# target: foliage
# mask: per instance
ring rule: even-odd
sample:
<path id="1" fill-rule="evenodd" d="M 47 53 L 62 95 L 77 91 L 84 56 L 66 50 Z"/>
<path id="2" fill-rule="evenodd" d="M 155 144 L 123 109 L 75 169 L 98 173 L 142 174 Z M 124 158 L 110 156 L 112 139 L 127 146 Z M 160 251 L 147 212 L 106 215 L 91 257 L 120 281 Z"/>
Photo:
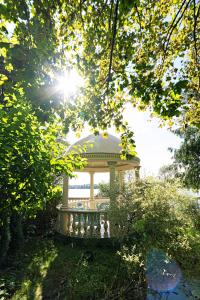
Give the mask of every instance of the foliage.
<path id="1" fill-rule="evenodd" d="M 200 207 L 199 203 L 190 203 L 192 204 L 188 207 L 187 212 L 189 215 L 193 220 L 195 227 L 196 228 L 200 231 Z"/>
<path id="2" fill-rule="evenodd" d="M 128 250 L 126 257 L 129 255 L 131 260 L 135 254 L 139 264 L 144 266 L 147 253 L 153 248 L 162 250 L 177 261 L 181 266 L 184 271 L 193 272 L 198 274 L 199 270 L 198 267 L 200 260 L 200 247 L 199 238 L 200 234 L 198 225 L 199 213 L 198 209 L 191 210 L 191 207 L 195 207 L 195 200 L 187 197 L 179 192 L 180 184 L 166 181 L 156 181 L 152 179 L 145 180 L 133 183 L 127 185 L 123 192 L 118 198 L 118 205 L 110 210 L 110 217 L 113 223 L 122 228 L 119 233 L 123 243 L 129 235 Z M 133 250 L 132 245 L 135 245 Z M 123 237 L 121 236 L 123 232 Z"/>
<path id="3" fill-rule="evenodd" d="M 122 114 L 127 101 L 141 109 L 148 108 L 164 120 L 172 122 L 173 117 L 185 115 L 182 123 L 190 124 L 199 127 L 199 44 L 199 23 L 200 3 L 192 0 L 149 1 L 105 0 L 96 1 L 86 0 L 79 1 L 71 0 L 14 1 L 9 0 L 0 2 L 1 23 L 0 28 L 0 84 L 1 88 L 0 99 L 0 162 L 1 170 L 0 177 L 1 203 L 0 207 L 1 225 L 0 241 L 5 247 L 3 258 L 9 246 L 10 234 L 14 216 L 19 220 L 36 214 L 54 195 L 55 187 L 52 182 L 64 172 L 70 176 L 74 167 L 81 168 L 83 161 L 78 157 L 73 155 L 63 156 L 65 146 L 57 141 L 71 127 L 78 131 L 87 123 L 91 126 L 96 134 L 100 130 L 104 131 L 113 124 L 121 133 L 124 158 L 127 153 L 135 155 L 133 134 L 123 120 Z M 182 202 L 171 185 L 144 183 L 141 187 L 137 187 L 121 195 L 120 210 L 116 207 L 114 215 L 125 230 L 127 225 L 129 235 L 135 236 L 139 251 L 148 249 L 152 243 L 161 248 L 167 244 L 167 250 L 184 264 L 188 261 L 192 267 L 192 256 L 196 257 L 196 266 L 199 262 L 199 234 L 192 220 L 185 212 Z M 85 88 L 67 102 L 56 87 L 58 76 L 72 68 L 76 68 L 85 79 Z M 36 269 L 42 263 L 36 259 Z"/>
<path id="4" fill-rule="evenodd" d="M 133 292 L 130 288 L 130 278 L 124 265 L 119 255 L 117 255 L 115 250 L 110 248 L 99 248 L 91 245 L 86 247 L 69 244 L 64 244 L 48 239 L 40 239 L 32 239 L 24 245 L 23 249 L 10 258 L 9 265 L 5 270 L 0 271 L 0 291 L 4 291 L 4 294 L 12 300 L 21 298 L 26 299 L 97 299 L 104 297 L 106 299 L 111 299 L 117 296 L 117 292 L 121 292 L 121 299 L 131 299 Z M 82 259 L 83 254 L 88 251 L 93 252 L 94 256 L 94 261 L 90 262 Z M 129 289 L 127 292 L 126 288 L 129 284 Z M 138 299 L 136 294 L 134 299 Z M 143 290 L 144 294 L 147 291 Z"/>
<path id="5" fill-rule="evenodd" d="M 10 0 L 0 4 L 1 26 L 0 34 L 1 38 L 1 87 L 2 85 L 1 102 L 7 95 L 19 93 L 22 89 L 24 93 L 24 98 L 31 102 L 39 118 L 47 121 L 49 114 L 51 115 L 55 109 L 60 110 L 63 105 L 62 96 L 57 92 L 56 94 L 52 88 L 53 80 L 53 73 L 59 68 L 60 56 L 57 47 L 57 41 L 54 28 L 55 23 L 52 19 L 51 11 L 53 4 L 48 3 L 45 9 L 34 1 L 34 7 L 30 8 L 25 0 L 18 3 Z"/>
<path id="6" fill-rule="evenodd" d="M 1 213 L 4 209 L 8 212 L 9 208 L 30 215 L 39 209 L 44 206 L 44 201 L 48 201 L 51 197 L 53 192 L 53 183 L 56 177 L 66 173 L 72 177 L 72 171 L 74 167 L 81 168 L 83 160 L 79 157 L 75 157 L 72 155 L 63 155 L 66 148 L 64 144 L 59 143 L 57 140 L 60 131 L 59 124 L 59 120 L 55 120 L 51 123 L 45 124 L 47 126 L 42 126 L 32 112 L 30 106 L 19 100 L 10 104 L 9 100 L 4 110 L 2 106 L 0 112 L 2 123 L 0 129 L 0 145 L 1 149 L 0 154 L 1 173 L 0 174 L 1 198 Z"/>
<path id="7" fill-rule="evenodd" d="M 1 238 L 0 243 L 1 252 L 0 258 L 0 262 L 3 261 L 10 241 L 10 233 L 9 228 L 14 230 L 11 236 L 14 242 L 16 248 L 18 237 L 22 238 L 23 229 L 21 228 L 23 220 L 29 217 L 34 217 L 38 211 L 45 208 L 45 204 L 49 202 L 57 191 L 56 178 L 65 173 L 72 177 L 73 168 L 81 168 L 83 164 L 84 160 L 77 156 L 71 155 L 66 155 L 66 145 L 57 141 L 61 133 L 60 122 L 59 118 L 54 118 L 52 121 L 42 125 L 34 114 L 30 105 L 19 96 L 17 100 L 14 96 L 9 98 L 4 99 L 4 104 L 0 106 L 0 117 L 1 121 L 0 132 L 0 165 L 1 169 L 0 176 L 1 204 L 0 202 L 0 234 Z"/>
<path id="8" fill-rule="evenodd" d="M 99 193 L 99 195 L 103 197 L 108 197 L 108 199 L 111 195 L 110 192 L 111 194 L 110 188 L 110 184 L 104 182 L 100 182 L 98 185 Z M 116 178 L 114 184 L 114 188 L 112 192 L 113 194 L 113 192 L 117 195 L 118 195 L 120 191 L 119 190 L 119 180 L 120 179 Z"/>
<path id="9" fill-rule="evenodd" d="M 199 31 L 199 3 L 192 1 L 132 1 L 126 1 L 114 0 L 109 2 L 103 1 L 82 1 L 81 5 L 75 2 L 69 8 L 67 0 L 62 6 L 64 13 L 59 17 L 62 36 L 72 41 L 72 48 L 66 42 L 66 48 L 70 53 L 75 62 L 88 80 L 88 85 L 84 92 L 85 101 L 78 101 L 78 107 L 82 112 L 83 118 L 96 128 L 99 124 L 104 129 L 113 122 L 119 128 L 123 129 L 121 114 L 127 99 L 140 108 L 150 107 L 153 111 L 165 120 L 174 116 L 179 116 L 184 110 L 188 111 L 186 121 L 199 125 L 199 117 L 188 113 L 199 109 L 198 99 L 199 95 L 199 58 L 198 53 L 200 44 L 197 38 Z"/>
<path id="10" fill-rule="evenodd" d="M 86 121 L 97 133 L 99 129 L 106 130 L 109 126 L 114 125 L 121 131 L 124 156 L 128 151 L 134 154 L 134 138 L 122 116 L 125 105 L 128 101 L 140 109 L 150 108 L 153 113 L 159 115 L 165 121 L 177 116 L 185 115 L 182 122 L 199 126 L 199 46 L 199 20 L 200 4 L 190 0 L 151 1 L 105 0 L 96 1 L 86 0 L 80 2 L 64 0 L 30 1 L 17 2 L 10 0 L 0 4 L 0 12 L 2 21 L 0 30 L 1 38 L 1 72 L 2 96 L 22 88 L 25 92 L 26 97 L 32 104 L 38 116 L 46 119 L 56 110 L 63 118 L 66 131 L 71 126 L 77 130 L 82 129 Z M 85 88 L 81 90 L 79 96 L 70 98 L 67 104 L 62 101 L 62 95 L 56 89 L 56 77 L 63 72 L 63 66 L 67 69 L 76 68 L 85 79 Z"/>
<path id="11" fill-rule="evenodd" d="M 1 168 L 0 179 L 1 198 L 0 209 L 0 230 L 1 242 L 8 246 L 11 233 L 11 240 L 18 237 L 16 232 L 8 232 L 17 229 L 20 236 L 22 232 L 19 225 L 28 217 L 34 217 L 39 210 L 43 209 L 48 201 L 53 198 L 56 188 L 57 178 L 64 173 L 72 175 L 73 168 L 81 168 L 83 161 L 80 157 L 72 155 L 65 155 L 66 145 L 58 142 L 63 139 L 63 132 L 68 130 L 69 121 L 64 114 L 64 109 L 63 95 L 55 89 L 56 82 L 55 77 L 62 65 L 61 59 L 62 55 L 58 50 L 58 40 L 56 36 L 55 21 L 52 20 L 55 6 L 49 2 L 44 10 L 35 0 L 32 8 L 24 0 L 17 3 L 11 0 L 0 3 L 1 22 L 0 27 L 0 84 L 1 88 L 0 95 L 0 118 L 1 122 L 0 131 L 0 164 Z M 0 262 L 5 255 L 5 251 L 0 256 Z M 1 236 L 5 236 L 5 241 Z M 5 234 L 7 231 L 7 239 Z"/>
<path id="12" fill-rule="evenodd" d="M 183 138 L 182 142 L 179 149 L 173 149 L 174 163 L 172 167 L 177 169 L 179 170 L 179 174 L 186 187 L 192 188 L 198 191 L 200 188 L 200 134 L 199 130 L 193 127 L 188 127 L 184 132 L 178 131 L 176 131 L 177 134 Z"/>
<path id="13" fill-rule="evenodd" d="M 185 187 L 198 191 L 200 187 L 199 182 L 200 184 L 200 137 L 199 130 L 194 127 L 186 127 L 184 130 L 178 129 L 172 132 L 181 137 L 182 141 L 179 148 L 175 149 L 169 148 L 173 155 L 173 163 L 169 165 L 166 165 L 160 168 L 159 173 L 160 178 L 165 179 L 169 181 L 174 181 L 174 179 L 179 179 Z"/>
<path id="14" fill-rule="evenodd" d="M 177 169 L 175 165 L 170 164 L 168 165 L 163 165 L 159 170 L 159 178 L 164 180 L 173 181 L 175 180 L 173 179 L 178 179 L 179 177 L 178 169 Z"/>
<path id="15" fill-rule="evenodd" d="M 24 231 L 26 239 L 30 239 L 34 236 L 54 236 L 57 218 L 57 205 L 61 204 L 62 194 L 62 188 L 58 186 L 51 198 L 50 201 L 44 203 L 44 205 L 43 209 L 38 211 L 35 218 L 34 219 L 30 217 L 30 218 L 26 219 L 24 223 Z"/>

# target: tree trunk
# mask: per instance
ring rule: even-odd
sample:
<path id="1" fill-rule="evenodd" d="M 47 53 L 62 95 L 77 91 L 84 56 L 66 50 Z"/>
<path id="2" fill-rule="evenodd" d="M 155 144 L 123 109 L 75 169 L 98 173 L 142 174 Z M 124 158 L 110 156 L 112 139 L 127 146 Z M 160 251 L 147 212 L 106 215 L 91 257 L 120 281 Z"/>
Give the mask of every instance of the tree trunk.
<path id="1" fill-rule="evenodd" d="M 11 238 L 10 231 L 10 219 L 9 217 L 5 217 L 3 221 L 3 223 L 1 227 L 0 228 L 0 265 L 2 265 L 5 261 L 9 247 Z"/>
<path id="2" fill-rule="evenodd" d="M 22 215 L 16 212 L 14 212 L 11 217 L 10 225 L 11 237 L 11 249 L 14 250 L 15 250 L 21 247 L 22 244 L 23 246 L 24 240 L 24 235 L 22 221 Z"/>

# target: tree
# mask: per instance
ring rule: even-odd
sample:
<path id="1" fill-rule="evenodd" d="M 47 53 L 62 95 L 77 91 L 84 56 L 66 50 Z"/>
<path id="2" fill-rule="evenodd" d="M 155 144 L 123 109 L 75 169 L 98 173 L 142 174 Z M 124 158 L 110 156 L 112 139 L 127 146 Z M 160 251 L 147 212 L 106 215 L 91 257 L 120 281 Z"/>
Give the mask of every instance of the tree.
<path id="1" fill-rule="evenodd" d="M 191 188 L 192 188 L 198 191 L 200 188 L 200 133 L 198 129 L 193 127 L 189 127 L 183 132 L 177 129 L 176 133 L 183 138 L 183 140 L 181 144 L 179 149 L 175 149 L 173 150 L 174 156 L 174 168 L 178 169 L 179 171 L 178 173 L 186 187 Z"/>
<path id="2" fill-rule="evenodd" d="M 159 170 L 159 178 L 164 180 L 173 182 L 173 181 L 179 177 L 179 174 L 177 165 L 171 164 L 167 165 L 163 165 Z"/>
<path id="3" fill-rule="evenodd" d="M 31 106 L 21 99 L 17 99 L 7 99 L 1 107 L 0 114 L 1 123 L 0 130 L 0 192 L 1 196 L 0 209 L 0 234 L 1 238 L 0 247 L 0 264 L 3 260 L 10 245 L 10 240 L 15 241 L 15 248 L 22 242 L 23 234 L 22 221 L 30 217 L 34 217 L 40 209 L 44 209 L 46 203 L 52 199 L 57 187 L 54 183 L 56 178 L 64 173 L 72 177 L 72 172 L 74 168 L 81 168 L 84 161 L 80 156 L 71 155 L 66 155 L 66 145 L 57 141 L 61 131 L 60 120 L 55 118 L 47 123 L 43 127 L 32 111 Z"/>
<path id="4" fill-rule="evenodd" d="M 25 211 L 30 214 L 41 207 L 42 200 L 51 191 L 50 182 L 55 174 L 62 172 L 70 173 L 77 162 L 79 167 L 81 162 L 72 156 L 57 160 L 59 153 L 56 144 L 57 133 L 67 133 L 70 127 L 78 131 L 87 122 L 96 134 L 114 124 L 121 134 L 124 157 L 128 153 L 135 155 L 133 134 L 122 117 L 123 110 L 128 101 L 140 109 L 149 109 L 166 121 L 181 115 L 185 116 L 182 122 L 199 126 L 199 46 L 199 21 L 200 3 L 193 0 L 148 1 L 108 0 L 95 1 L 91 0 L 48 0 L 18 1 L 8 0 L 0 3 L 1 22 L 0 27 L 0 81 L 1 91 L 0 95 L 1 113 L 1 166 L 6 169 L 0 171 L 2 195 L 1 205 L 2 215 L 10 217 L 10 210 Z M 69 68 L 76 68 L 86 81 L 85 87 L 65 104 L 63 96 L 56 88 L 57 77 Z"/>
<path id="5" fill-rule="evenodd" d="M 85 94 L 86 108 L 78 102 L 79 107 L 85 112 L 86 120 L 88 120 L 88 112 L 94 112 L 89 118 L 89 124 L 99 125 L 104 129 L 112 123 L 123 130 L 122 123 L 122 111 L 126 102 L 130 101 L 141 109 L 148 107 L 156 114 L 160 116 L 165 120 L 174 116 L 179 116 L 184 111 L 188 111 L 185 122 L 189 122 L 199 125 L 199 116 L 188 113 L 195 110 L 199 111 L 199 59 L 198 52 L 200 44 L 198 39 L 199 31 L 199 4 L 194 1 L 126 1 L 114 0 L 112 1 L 82 1 L 81 5 L 73 3 L 70 9 L 65 9 L 65 14 L 60 17 L 63 36 L 67 39 L 75 32 L 72 38 L 74 42 L 71 51 L 80 69 L 89 81 Z M 64 8 L 68 8 L 66 0 Z"/>
<path id="6" fill-rule="evenodd" d="M 127 154 L 128 145 L 133 145 L 130 149 L 134 155 L 134 138 L 122 116 L 125 104 L 129 101 L 140 109 L 148 108 L 165 121 L 184 114 L 184 119 L 182 123 L 192 124 L 199 127 L 199 67 L 199 21 L 200 3 L 193 0 L 143 1 L 113 0 L 109 1 L 103 0 L 98 1 L 84 0 L 79 1 L 71 0 L 21 1 L 17 3 L 11 0 L 2 3 L 0 9 L 2 20 L 1 33 L 4 38 L 8 38 L 8 22 L 13 22 L 15 26 L 13 36 L 16 43 L 13 47 L 13 40 L 3 42 L 3 54 L 6 67 L 10 62 L 14 69 L 9 73 L 19 85 L 23 87 L 38 112 L 46 114 L 53 109 L 57 109 L 61 115 L 65 116 L 66 128 L 71 126 L 78 131 L 87 121 L 94 131 L 105 130 L 111 125 L 115 125 L 122 133 L 122 143 Z M 69 102 L 66 109 L 57 99 L 57 95 L 53 94 L 53 87 L 56 80 L 56 73 L 72 67 L 76 68 L 86 80 L 86 85 L 75 101 Z M 8 74 L 3 70 L 2 74 L 5 90 L 8 83 Z M 18 64 L 12 62 L 15 55 L 19 56 Z M 44 97 L 40 97 L 46 90 L 50 92 Z M 27 86 L 27 76 L 29 80 Z"/>
<path id="7" fill-rule="evenodd" d="M 172 182 L 177 179 L 181 180 L 182 183 L 185 187 L 195 189 L 193 190 L 199 191 L 200 187 L 200 133 L 198 129 L 194 127 L 188 127 L 184 130 L 178 129 L 173 132 L 183 139 L 178 149 L 168 148 L 173 154 L 173 164 L 165 165 L 159 169 L 159 176 L 163 179 Z"/>
<path id="8" fill-rule="evenodd" d="M 24 91 L 24 96 L 32 105 L 39 118 L 46 121 L 53 111 L 59 111 L 63 105 L 61 94 L 53 92 L 52 87 L 55 82 L 53 75 L 53 71 L 59 70 L 59 63 L 61 63 L 61 56 L 58 50 L 56 52 L 58 46 L 54 28 L 55 26 L 52 20 L 51 11 L 51 6 L 46 7 L 48 12 L 41 7 L 41 12 L 39 8 L 40 3 L 34 2 L 34 7 L 31 8 L 25 1 L 19 1 L 17 4 L 10 0 L 5 3 L 0 5 L 1 23 L 0 38 L 1 36 L 1 53 L 0 66 L 2 91 L 1 92 L 1 100 L 11 93 L 17 93 L 20 89 Z"/>

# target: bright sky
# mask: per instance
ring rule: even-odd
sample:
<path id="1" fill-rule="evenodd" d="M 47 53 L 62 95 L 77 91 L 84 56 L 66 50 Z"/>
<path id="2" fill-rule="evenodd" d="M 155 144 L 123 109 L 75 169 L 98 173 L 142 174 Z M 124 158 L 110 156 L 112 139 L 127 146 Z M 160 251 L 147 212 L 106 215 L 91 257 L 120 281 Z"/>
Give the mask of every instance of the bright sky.
<path id="1" fill-rule="evenodd" d="M 179 138 L 168 130 L 166 127 L 159 128 L 160 123 L 159 119 L 150 117 L 150 113 L 146 112 L 140 112 L 133 108 L 131 104 L 128 104 L 124 113 L 124 120 L 128 121 L 130 128 L 135 132 L 136 149 L 138 156 L 141 160 L 141 175 L 157 175 L 160 167 L 167 164 L 171 163 L 171 154 L 168 150 L 169 147 L 178 148 L 180 143 L 180 138 Z M 83 174 L 79 174 L 77 179 L 70 180 L 70 184 L 74 184 L 89 183 L 89 175 Z M 95 183 L 103 181 L 107 182 L 109 177 L 108 178 L 108 174 L 95 174 Z M 77 139 L 74 133 L 70 133 L 68 136 L 68 140 L 72 145 Z M 85 130 L 82 134 L 82 138 L 90 134 L 89 129 L 85 129 Z M 107 131 L 112 134 L 117 135 L 113 129 Z"/>

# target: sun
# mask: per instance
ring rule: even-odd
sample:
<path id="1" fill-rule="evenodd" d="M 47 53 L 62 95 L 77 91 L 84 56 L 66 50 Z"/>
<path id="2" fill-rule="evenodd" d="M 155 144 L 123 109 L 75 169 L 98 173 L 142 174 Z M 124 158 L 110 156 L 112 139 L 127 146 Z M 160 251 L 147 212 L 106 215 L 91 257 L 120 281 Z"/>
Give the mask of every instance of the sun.
<path id="1" fill-rule="evenodd" d="M 57 78 L 57 89 L 63 94 L 65 98 L 72 96 L 76 94 L 80 88 L 84 86 L 84 81 L 83 79 L 74 68 L 72 70 L 64 72 L 64 75 Z"/>

